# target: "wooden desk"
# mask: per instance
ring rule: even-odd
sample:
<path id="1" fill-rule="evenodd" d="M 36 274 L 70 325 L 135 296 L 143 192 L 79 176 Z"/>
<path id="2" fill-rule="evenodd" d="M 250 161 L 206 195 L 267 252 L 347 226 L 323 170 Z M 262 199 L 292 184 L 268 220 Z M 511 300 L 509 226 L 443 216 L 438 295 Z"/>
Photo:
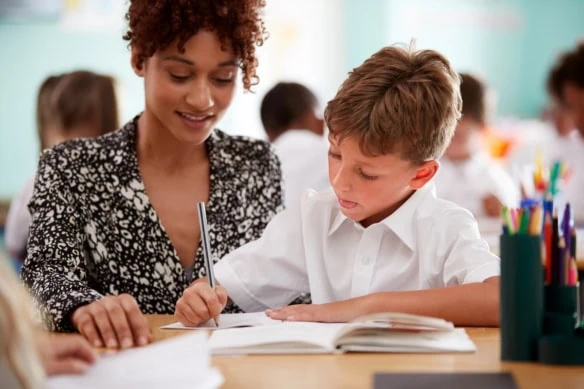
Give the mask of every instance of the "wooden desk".
<path id="1" fill-rule="evenodd" d="M 556 367 L 530 363 L 500 363 L 499 329 L 487 328 L 472 328 L 467 330 L 479 350 L 472 354 L 370 354 L 316 355 L 260 356 L 212 357 L 212 363 L 221 370 L 225 378 L 224 389 L 237 388 L 324 388 L 372 388 L 373 372 L 493 372 L 508 371 L 512 372 L 520 389 L 556 388 L 569 389 L 584 388 L 584 367 Z M 169 315 L 147 315 L 155 341 L 183 334 L 183 330 L 159 330 L 160 326 L 174 322 L 174 318 Z"/>

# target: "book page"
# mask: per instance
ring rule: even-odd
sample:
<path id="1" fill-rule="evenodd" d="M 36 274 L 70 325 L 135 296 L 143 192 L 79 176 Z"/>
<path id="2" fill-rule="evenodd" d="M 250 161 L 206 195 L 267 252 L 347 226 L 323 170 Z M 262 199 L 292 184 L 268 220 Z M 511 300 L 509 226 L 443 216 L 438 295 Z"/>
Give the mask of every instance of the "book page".
<path id="1" fill-rule="evenodd" d="M 209 329 L 223 329 L 241 327 L 268 326 L 280 324 L 283 322 L 269 318 L 264 312 L 256 312 L 254 313 L 221 314 L 219 317 L 219 327 L 216 326 L 212 319 L 207 322 L 196 327 L 191 327 L 185 326 L 178 322 L 160 327 L 162 329 L 177 329 L 186 330 Z"/>
<path id="2" fill-rule="evenodd" d="M 210 338 L 209 345 L 212 355 L 247 354 L 276 354 L 299 353 L 331 353 L 335 351 L 334 341 L 338 332 L 345 324 L 331 323 L 284 322 L 278 325 L 263 327 L 241 328 L 227 329 L 223 331 L 214 331 Z"/>
<path id="3" fill-rule="evenodd" d="M 476 347 L 463 328 L 458 328 L 447 332 L 428 331 L 418 332 L 405 332 L 388 329 L 361 329 L 351 332 L 346 332 L 335 341 L 336 346 L 346 351 L 379 352 L 408 352 L 417 353 L 440 352 L 474 352 Z"/>
<path id="4" fill-rule="evenodd" d="M 390 328 L 404 331 L 408 330 L 417 331 L 452 331 L 454 328 L 454 324 L 443 319 L 425 316 L 394 312 L 388 312 L 386 313 L 378 313 L 366 315 L 357 318 L 349 323 L 349 327 L 386 328 Z"/>

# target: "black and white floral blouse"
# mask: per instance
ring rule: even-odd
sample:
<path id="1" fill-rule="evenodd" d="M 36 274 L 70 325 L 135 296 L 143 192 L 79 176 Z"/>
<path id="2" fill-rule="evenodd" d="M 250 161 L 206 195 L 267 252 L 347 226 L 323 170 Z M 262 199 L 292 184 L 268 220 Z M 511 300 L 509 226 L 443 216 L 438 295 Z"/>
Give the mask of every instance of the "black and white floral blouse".
<path id="1" fill-rule="evenodd" d="M 69 141 L 45 152 L 40 161 L 33 197 L 29 206 L 33 220 L 30 231 L 27 257 L 22 270 L 22 277 L 39 304 L 43 318 L 51 330 L 65 331 L 73 329 L 68 317 L 76 308 L 107 295 L 127 293 L 135 297 L 143 313 L 169 314 L 174 312 L 176 302 L 190 282 L 174 248 L 146 194 L 138 165 L 136 140 L 137 122 L 136 118 L 117 131 L 99 138 Z M 210 237 L 215 261 L 244 244 L 260 237 L 266 225 L 282 206 L 281 177 L 279 162 L 266 142 L 230 136 L 216 129 L 206 142 L 210 160 L 210 192 L 207 210 Z M 199 246 L 193 274 L 195 278 L 204 275 L 202 251 Z"/>

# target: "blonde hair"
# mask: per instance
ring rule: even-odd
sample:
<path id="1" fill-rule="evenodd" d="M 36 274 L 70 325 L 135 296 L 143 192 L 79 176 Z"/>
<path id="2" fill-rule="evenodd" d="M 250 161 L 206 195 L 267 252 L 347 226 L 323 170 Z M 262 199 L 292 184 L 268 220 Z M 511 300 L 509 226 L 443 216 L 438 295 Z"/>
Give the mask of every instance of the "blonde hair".
<path id="1" fill-rule="evenodd" d="M 331 135 L 338 137 L 339 142 L 348 137 L 353 137 L 358 140 L 362 153 L 373 156 L 398 152 L 403 159 L 418 163 L 426 160 L 440 158 L 453 135 L 456 123 L 460 116 L 461 105 L 459 77 L 445 57 L 433 50 L 416 50 L 391 45 L 380 50 L 351 72 L 325 110 L 325 119 Z"/>
<path id="2" fill-rule="evenodd" d="M 35 331 L 30 310 L 30 302 L 25 293 L 23 287 L 17 280 L 5 258 L 0 255 L 0 361 L 6 364 L 22 388 L 29 389 L 40 387 L 44 381 L 45 375 L 35 345 Z"/>

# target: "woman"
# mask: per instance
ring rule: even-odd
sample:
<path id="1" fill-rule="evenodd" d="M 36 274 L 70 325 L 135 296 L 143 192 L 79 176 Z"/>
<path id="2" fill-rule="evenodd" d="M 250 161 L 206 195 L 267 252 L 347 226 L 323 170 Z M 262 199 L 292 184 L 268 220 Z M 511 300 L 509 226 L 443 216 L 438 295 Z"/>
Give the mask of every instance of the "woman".
<path id="1" fill-rule="evenodd" d="M 232 102 L 238 69 L 241 73 L 245 90 L 257 81 L 255 47 L 263 42 L 264 28 L 259 15 L 265 2 L 259 0 L 218 1 L 132 0 L 127 15 L 129 27 L 125 37 L 131 49 L 131 64 L 136 74 L 144 79 L 145 111 L 115 133 L 92 140 L 69 141 L 46 152 L 41 159 L 31 207 L 33 218 L 27 256 L 21 275 L 43 306 L 44 318 L 58 331 L 78 329 L 93 345 L 113 348 L 147 344 L 152 339 L 143 313 L 173 314 L 176 302 L 190 282 L 204 274 L 196 209 L 197 201 L 206 201 L 211 243 L 215 260 L 247 242 L 259 237 L 267 223 L 282 205 L 279 162 L 265 142 L 229 136 L 213 127 Z"/>

